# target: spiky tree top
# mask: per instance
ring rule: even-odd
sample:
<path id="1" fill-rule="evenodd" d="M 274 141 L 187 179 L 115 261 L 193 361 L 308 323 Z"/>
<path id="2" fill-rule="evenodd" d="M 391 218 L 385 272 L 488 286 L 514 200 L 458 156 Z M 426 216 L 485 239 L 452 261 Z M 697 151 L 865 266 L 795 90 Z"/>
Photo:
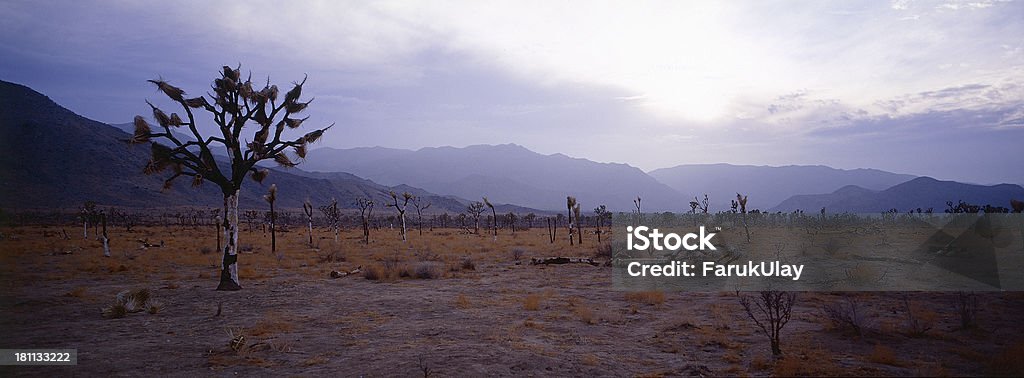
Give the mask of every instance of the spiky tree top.
<path id="1" fill-rule="evenodd" d="M 152 142 L 152 157 L 144 172 L 152 175 L 170 169 L 174 173 L 164 181 L 164 189 L 169 188 L 174 179 L 183 176 L 192 177 L 192 186 L 199 186 L 207 179 L 220 186 L 226 195 L 238 190 L 247 174 L 260 183 L 270 171 L 256 168 L 256 162 L 273 158 L 280 166 L 291 167 L 297 164 L 285 152 L 291 148 L 299 159 L 305 158 L 308 144 L 316 142 L 330 126 L 310 132 L 295 140 L 282 140 L 283 130 L 298 128 L 308 117 L 300 118 L 296 115 L 303 112 L 312 100 L 303 102 L 299 100 L 305 78 L 280 98 L 277 86 L 268 83 L 260 90 L 255 89 L 250 75 L 244 82 L 240 80 L 240 66 L 234 69 L 224 65 L 220 78 L 213 81 L 211 99 L 204 96 L 188 98 L 184 91 L 161 79 L 149 81 L 170 99 L 180 105 L 185 115 L 184 119 L 177 113 L 168 114 L 148 101 L 159 128 L 156 132 L 144 117 L 136 116 L 134 120 L 135 128 L 131 143 L 149 142 L 154 138 L 162 138 L 171 145 Z M 219 127 L 219 134 L 204 137 L 198 130 L 194 110 L 202 110 L 212 114 L 214 123 Z M 230 171 L 223 171 L 214 158 L 211 147 L 215 141 L 227 148 L 231 164 Z M 188 127 L 192 140 L 181 140 L 171 129 Z M 255 131 L 247 136 L 241 135 L 246 126 Z"/>

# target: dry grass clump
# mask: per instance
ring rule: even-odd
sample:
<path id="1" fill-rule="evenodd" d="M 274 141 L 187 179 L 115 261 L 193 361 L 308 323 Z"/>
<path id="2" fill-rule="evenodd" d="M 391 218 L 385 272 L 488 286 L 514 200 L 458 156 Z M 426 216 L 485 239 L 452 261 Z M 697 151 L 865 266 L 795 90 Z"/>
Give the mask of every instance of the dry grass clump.
<path id="1" fill-rule="evenodd" d="M 629 292 L 625 294 L 625 299 L 630 302 L 640 303 L 650 305 L 659 305 L 664 303 L 666 299 L 664 291 L 641 291 L 639 292 Z"/>
<path id="2" fill-rule="evenodd" d="M 871 362 L 894 366 L 901 366 L 901 364 L 897 358 L 895 352 L 892 348 L 877 343 L 869 355 L 867 359 Z"/>
<path id="3" fill-rule="evenodd" d="M 456 298 L 454 302 L 455 307 L 459 308 L 460 309 L 467 309 L 471 307 L 471 305 L 469 299 L 465 295 L 460 293 Z"/>
<path id="4" fill-rule="evenodd" d="M 535 311 L 540 309 L 540 305 L 542 298 L 539 294 L 530 294 L 525 297 L 523 304 L 524 309 L 528 311 Z"/>
<path id="5" fill-rule="evenodd" d="M 443 273 L 440 264 L 436 262 L 424 261 L 418 263 L 415 267 L 415 278 L 422 279 L 434 279 L 441 278 Z"/>
<path id="6" fill-rule="evenodd" d="M 573 311 L 584 323 L 592 325 L 597 323 L 599 319 L 591 308 L 586 306 L 574 306 Z"/>
<path id="7" fill-rule="evenodd" d="M 138 289 L 126 290 L 119 292 L 116 296 L 114 304 L 102 309 L 101 313 L 103 317 L 111 319 L 116 318 L 122 318 L 131 313 L 147 311 L 151 314 L 157 314 L 163 305 L 154 300 L 149 289 L 145 288 Z"/>
<path id="8" fill-rule="evenodd" d="M 86 287 L 80 286 L 64 294 L 65 297 L 69 297 L 80 298 L 84 297 L 86 292 Z"/>
<path id="9" fill-rule="evenodd" d="M 819 346 L 811 345 L 807 342 L 794 343 L 795 347 L 791 347 L 789 352 L 780 358 L 776 359 L 775 364 L 772 370 L 773 375 L 789 377 L 798 376 L 847 376 L 851 374 L 845 371 L 833 360 L 833 356 L 830 351 Z"/>
<path id="10" fill-rule="evenodd" d="M 381 280 L 388 280 L 390 274 L 381 265 L 377 264 L 370 264 L 365 267 L 362 273 L 365 279 L 374 281 Z"/>

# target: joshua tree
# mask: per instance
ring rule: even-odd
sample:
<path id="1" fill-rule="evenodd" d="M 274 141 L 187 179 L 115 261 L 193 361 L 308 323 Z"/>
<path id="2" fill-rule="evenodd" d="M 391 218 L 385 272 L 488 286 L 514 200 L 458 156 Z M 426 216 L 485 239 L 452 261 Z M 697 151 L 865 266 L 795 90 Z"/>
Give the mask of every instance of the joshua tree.
<path id="1" fill-rule="evenodd" d="M 509 226 L 513 234 L 515 234 L 516 230 L 516 224 L 519 218 L 515 213 L 510 211 L 510 212 L 505 215 L 506 222 Z"/>
<path id="2" fill-rule="evenodd" d="M 577 203 L 573 208 L 573 215 L 575 220 L 578 244 L 582 246 L 582 225 L 583 223 L 581 213 L 581 205 Z"/>
<path id="3" fill-rule="evenodd" d="M 308 197 L 303 204 L 303 211 L 307 219 L 308 242 L 310 247 L 313 247 L 312 227 L 313 213 L 313 207 Z"/>
<path id="4" fill-rule="evenodd" d="M 571 196 L 567 196 L 567 202 L 568 224 L 568 234 L 570 245 L 574 245 L 573 234 L 574 233 L 573 226 L 573 220 L 574 222 L 573 214 L 573 210 L 577 205 L 577 201 L 575 197 Z"/>
<path id="5" fill-rule="evenodd" d="M 102 224 L 102 231 L 101 238 L 103 246 L 104 254 L 105 257 L 111 257 L 110 253 L 109 244 L 109 240 L 107 232 L 106 221 L 106 214 L 101 211 L 99 213 L 100 221 Z"/>
<path id="6" fill-rule="evenodd" d="M 335 237 L 335 243 L 339 242 L 338 241 L 340 229 L 339 228 L 341 216 L 340 212 L 337 206 L 337 200 L 332 198 L 331 203 L 319 207 L 319 210 L 323 213 L 325 218 Z"/>
<path id="7" fill-rule="evenodd" d="M 406 240 L 406 219 L 405 215 L 407 206 L 414 196 L 408 192 L 404 192 L 401 196 L 403 200 L 401 206 L 399 203 L 399 196 L 394 192 L 392 191 L 388 193 L 392 198 L 394 204 L 388 204 L 387 207 L 394 207 L 398 211 L 401 224 L 401 236 L 404 243 Z"/>
<path id="8" fill-rule="evenodd" d="M 536 214 L 535 214 L 531 212 L 523 216 L 523 220 L 527 222 L 527 229 L 532 229 L 534 220 L 536 219 Z"/>
<path id="9" fill-rule="evenodd" d="M 417 220 L 417 226 L 419 235 L 422 236 L 422 212 L 427 209 L 431 206 L 431 202 L 424 202 L 419 196 L 415 196 L 411 199 L 416 210 L 418 219 Z"/>
<path id="10" fill-rule="evenodd" d="M 598 237 L 598 242 L 601 243 L 602 239 L 602 234 L 603 232 L 601 228 L 605 219 L 610 218 L 611 214 L 607 209 L 605 205 L 600 205 L 593 210 L 597 219 L 597 228 L 596 232 Z"/>
<path id="11" fill-rule="evenodd" d="M 356 202 L 356 206 L 359 207 L 364 239 L 364 243 L 367 244 L 369 243 L 369 220 L 372 215 L 374 205 L 374 201 L 368 198 L 359 198 Z"/>
<path id="12" fill-rule="evenodd" d="M 80 211 L 80 216 L 83 222 L 83 238 L 88 240 L 88 229 L 91 224 L 95 224 L 98 219 L 98 212 L 96 207 L 96 203 L 92 201 L 86 201 Z"/>
<path id="13" fill-rule="evenodd" d="M 487 197 L 483 197 L 484 203 L 492 212 L 493 237 L 496 242 L 497 239 L 497 219 L 495 208 L 492 203 L 490 203 Z"/>
<path id="14" fill-rule="evenodd" d="M 747 212 L 746 208 L 747 200 L 747 196 L 742 195 L 739 193 L 737 193 L 737 198 L 735 202 L 738 206 L 739 210 L 741 214 L 743 225 L 745 229 L 747 241 L 750 242 L 750 234 L 746 216 Z"/>
<path id="15" fill-rule="evenodd" d="M 474 224 L 474 233 L 479 234 L 479 220 L 481 215 L 484 210 L 485 205 L 479 201 L 475 201 L 470 203 L 467 207 L 466 212 L 469 216 L 473 218 Z"/>
<path id="16" fill-rule="evenodd" d="M 274 205 L 276 201 L 277 191 L 276 184 L 272 184 L 269 189 L 268 194 L 264 196 L 265 201 L 269 203 L 270 208 L 269 219 L 272 243 L 272 252 L 276 252 L 276 213 L 274 209 Z"/>
<path id="17" fill-rule="evenodd" d="M 169 114 L 147 101 L 160 128 L 156 132 L 142 116 L 136 116 L 134 121 L 135 131 L 130 143 L 144 143 L 158 137 L 169 145 L 151 142 L 152 158 L 143 171 L 148 174 L 156 174 L 170 168 L 173 174 L 165 180 L 164 187 L 168 188 L 177 177 L 190 176 L 194 187 L 208 180 L 219 187 L 223 195 L 225 246 L 219 290 L 241 290 L 238 274 L 237 256 L 238 236 L 238 202 L 240 189 L 247 174 L 259 183 L 269 174 L 269 170 L 256 168 L 257 162 L 271 158 L 283 167 L 291 167 L 297 164 L 285 152 L 291 148 L 300 159 L 305 157 L 308 144 L 316 142 L 330 126 L 313 131 L 293 140 L 282 139 L 284 130 L 299 128 L 305 119 L 295 117 L 307 108 L 311 101 L 299 102 L 304 81 L 295 84 L 280 100 L 277 86 L 268 83 L 260 90 L 255 89 L 250 77 L 242 82 L 240 67 L 233 69 L 225 65 L 219 78 L 214 80 L 209 100 L 203 96 L 187 98 L 184 91 L 160 79 L 149 81 L 185 112 L 186 120 L 176 113 Z M 219 133 L 206 137 L 201 135 L 194 110 L 209 113 Z M 223 145 L 227 156 L 220 165 L 213 153 L 213 145 Z M 187 127 L 191 133 L 187 139 L 182 140 L 171 128 Z M 256 131 L 249 138 L 241 135 L 247 125 Z"/>
<path id="18" fill-rule="evenodd" d="M 634 224 L 637 225 L 642 222 L 641 200 L 641 197 L 638 196 L 633 202 L 636 209 L 635 212 L 634 210 L 636 216 Z"/>

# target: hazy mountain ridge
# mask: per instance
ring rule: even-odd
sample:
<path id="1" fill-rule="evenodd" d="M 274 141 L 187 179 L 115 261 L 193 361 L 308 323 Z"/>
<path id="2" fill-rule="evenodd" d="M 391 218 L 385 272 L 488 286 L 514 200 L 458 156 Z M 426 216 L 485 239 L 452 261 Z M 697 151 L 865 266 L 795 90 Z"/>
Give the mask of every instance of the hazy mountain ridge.
<path id="1" fill-rule="evenodd" d="M 626 211 L 632 206 L 632 199 L 642 196 L 645 210 L 678 210 L 682 197 L 677 192 L 649 176 L 639 169 L 625 164 L 601 163 L 579 158 L 572 158 L 561 154 L 543 155 L 514 144 L 498 145 L 475 145 L 462 148 L 448 147 L 430 147 L 412 151 L 376 147 L 347 149 L 321 148 L 310 151 L 309 156 L 314 163 L 306 165 L 303 169 L 319 171 L 345 171 L 387 185 L 408 184 L 439 193 L 446 193 L 472 199 L 487 196 L 493 201 L 517 204 L 534 208 L 560 210 L 565 207 L 565 196 L 576 195 L 586 212 L 602 203 L 613 210 Z"/>
<path id="2" fill-rule="evenodd" d="M 88 199 L 100 204 L 137 207 L 198 206 L 221 207 L 224 199 L 218 186 L 208 182 L 197 188 L 190 187 L 190 178 L 179 178 L 169 190 L 161 191 L 166 174 L 148 176 L 141 173 L 150 156 L 149 144 L 127 145 L 130 135 L 116 127 L 88 119 L 60 106 L 44 95 L 22 85 L 0 81 L 0 208 L 47 208 L 79 206 Z M 315 177 L 304 177 L 305 172 L 295 169 L 275 169 L 262 184 L 248 181 L 241 191 L 240 206 L 260 208 L 267 206 L 262 198 L 271 184 L 277 184 L 279 191 L 279 207 L 299 208 L 307 197 L 318 207 L 335 197 L 342 208 L 352 208 L 356 199 L 362 197 L 375 198 L 382 208 L 390 188 L 355 176 L 337 173 Z M 423 196 L 434 204 L 432 208 L 461 213 L 467 201 L 445 196 L 439 196 L 417 188 L 402 187 L 393 189 L 399 192 L 407 190 Z"/>
<path id="3" fill-rule="evenodd" d="M 806 195 L 795 195 L 770 210 L 788 212 L 800 209 L 807 212 L 818 211 L 823 207 L 829 212 L 875 213 L 895 209 L 901 212 L 905 212 L 919 208 L 923 210 L 931 208 L 936 212 L 943 212 L 947 207 L 946 202 L 951 200 L 954 204 L 962 201 L 976 205 L 987 205 L 1009 207 L 1010 199 L 1024 199 L 1024 187 L 1013 184 L 1003 184 L 988 186 L 962 183 L 953 181 L 942 181 L 927 177 L 920 177 L 881 191 L 874 191 L 854 186 L 845 187 L 828 194 Z"/>
<path id="4" fill-rule="evenodd" d="M 803 166 L 795 165 L 774 167 L 764 166 L 721 164 L 691 164 L 653 170 L 648 173 L 653 177 L 687 196 L 687 201 L 707 193 L 714 209 L 723 210 L 728 208 L 731 200 L 739 193 L 748 195 L 748 209 L 765 209 L 772 208 L 794 195 L 809 195 L 833 192 L 849 185 L 854 185 L 870 190 L 882 190 L 910 180 L 917 176 L 893 173 L 875 169 L 863 169 L 843 170 L 820 165 Z"/>

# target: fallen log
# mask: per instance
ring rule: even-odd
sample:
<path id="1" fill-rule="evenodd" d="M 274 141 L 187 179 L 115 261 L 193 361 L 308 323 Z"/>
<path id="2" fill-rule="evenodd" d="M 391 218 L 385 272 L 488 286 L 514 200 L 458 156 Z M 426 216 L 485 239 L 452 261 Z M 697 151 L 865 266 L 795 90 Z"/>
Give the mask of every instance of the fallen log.
<path id="1" fill-rule="evenodd" d="M 558 264 L 581 263 L 597 266 L 601 264 L 592 258 L 578 257 L 548 257 L 546 258 L 531 258 L 531 265 L 545 265 Z"/>
<path id="2" fill-rule="evenodd" d="M 353 270 L 349 271 L 331 271 L 330 276 L 332 278 L 342 278 L 350 275 L 357 274 L 361 272 L 361 266 Z"/>

